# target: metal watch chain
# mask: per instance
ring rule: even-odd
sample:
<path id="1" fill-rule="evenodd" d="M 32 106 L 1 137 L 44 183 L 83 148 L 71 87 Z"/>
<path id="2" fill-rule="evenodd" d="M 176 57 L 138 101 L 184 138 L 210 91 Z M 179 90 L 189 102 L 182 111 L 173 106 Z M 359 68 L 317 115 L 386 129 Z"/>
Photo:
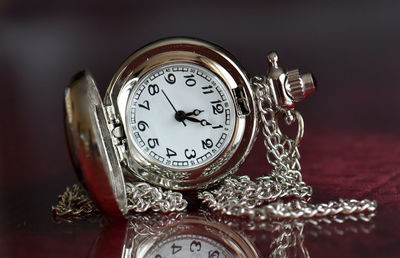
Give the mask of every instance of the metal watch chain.
<path id="1" fill-rule="evenodd" d="M 298 147 L 304 132 L 304 123 L 301 114 L 294 109 L 294 103 L 305 99 L 307 95 L 316 91 L 311 73 L 302 75 L 297 69 L 287 72 L 279 63 L 278 56 L 274 51 L 268 55 L 269 69 L 266 77 L 255 76 L 250 80 L 254 91 L 261 124 L 261 130 L 264 137 L 264 144 L 266 148 L 266 159 L 273 169 L 269 175 L 262 176 L 253 181 L 247 176 L 227 178 L 218 189 L 211 191 L 205 191 L 199 194 L 199 198 L 212 210 L 231 216 L 244 216 L 256 220 L 263 220 L 277 218 L 308 218 L 367 212 L 373 212 L 377 206 L 377 202 L 368 200 L 349 200 L 341 199 L 320 204 L 313 204 L 309 202 L 313 189 L 302 180 L 300 160 L 300 153 Z M 296 138 L 292 139 L 281 131 L 277 121 L 281 115 L 288 126 L 297 123 L 298 127 Z"/>
<path id="2" fill-rule="evenodd" d="M 278 218 L 313 218 L 376 211 L 377 202 L 368 200 L 349 200 L 341 199 L 320 204 L 313 204 L 309 202 L 313 189 L 302 180 L 300 157 L 298 146 L 303 135 L 304 129 L 303 119 L 299 112 L 293 109 L 294 103 L 304 99 L 306 95 L 308 75 L 301 75 L 298 70 L 286 72 L 279 64 L 277 54 L 273 52 L 268 55 L 268 60 L 270 64 L 269 75 L 261 77 L 255 76 L 250 80 L 255 94 L 260 123 L 266 149 L 266 159 L 273 168 L 272 172 L 253 181 L 247 176 L 232 176 L 225 179 L 218 188 L 210 191 L 200 191 L 197 197 L 212 210 L 230 216 L 243 216 L 253 220 L 264 220 Z M 126 186 L 129 211 L 138 212 L 144 212 L 150 209 L 162 213 L 185 210 L 187 206 L 187 202 L 183 197 L 181 193 L 163 189 L 144 182 L 127 182 Z M 98 213 L 97 209 L 82 188 L 75 185 L 71 188 L 67 188 L 64 194 L 60 195 L 58 205 L 52 207 L 53 211 L 57 216 L 66 218 L 83 217 Z M 298 128 L 296 139 L 291 139 L 281 131 L 278 122 L 280 115 L 289 126 L 297 123 Z M 277 98 L 276 82 L 285 92 L 279 94 L 290 97 L 283 100 Z M 283 81 L 281 74 L 285 74 Z M 275 73 L 276 78 L 271 80 Z"/>
<path id="3" fill-rule="evenodd" d="M 205 191 L 199 194 L 199 198 L 212 210 L 231 216 L 246 216 L 251 219 L 262 220 L 273 218 L 307 218 L 367 212 L 373 212 L 377 206 L 376 201 L 364 200 L 348 200 L 342 199 L 321 204 L 315 204 L 309 203 L 313 189 L 302 180 L 301 168 L 299 160 L 300 156 L 298 145 L 303 134 L 304 127 L 302 117 L 299 112 L 292 110 L 287 110 L 273 104 L 270 93 L 271 89 L 262 77 L 252 77 L 252 83 L 255 88 L 258 108 L 260 115 L 264 144 L 267 150 L 266 157 L 268 161 L 273 167 L 272 172 L 253 181 L 247 176 L 227 178 L 219 188 L 213 191 Z M 277 118 L 282 114 L 288 124 L 293 124 L 297 119 L 298 131 L 296 139 L 291 139 L 280 131 Z"/>

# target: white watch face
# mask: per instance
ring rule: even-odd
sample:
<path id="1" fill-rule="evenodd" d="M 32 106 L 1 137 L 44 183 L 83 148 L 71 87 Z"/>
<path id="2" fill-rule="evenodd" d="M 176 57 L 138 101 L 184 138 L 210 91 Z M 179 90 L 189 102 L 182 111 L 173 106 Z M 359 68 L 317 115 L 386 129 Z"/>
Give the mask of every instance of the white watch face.
<path id="1" fill-rule="evenodd" d="M 199 65 L 184 63 L 170 63 L 152 70 L 141 78 L 130 94 L 127 106 L 127 131 L 136 149 L 145 157 L 152 162 L 171 169 L 180 170 L 196 169 L 209 163 L 225 150 L 232 138 L 235 128 L 236 114 L 233 99 L 228 89 L 218 76 L 211 71 Z"/>
<path id="2" fill-rule="evenodd" d="M 212 239 L 203 236 L 195 235 L 181 235 L 174 237 L 170 238 L 156 245 L 145 257 L 160 258 L 165 258 L 169 257 L 180 258 L 198 257 L 215 258 L 222 258 L 233 257 L 233 255 L 229 253 L 229 251 L 219 243 Z"/>

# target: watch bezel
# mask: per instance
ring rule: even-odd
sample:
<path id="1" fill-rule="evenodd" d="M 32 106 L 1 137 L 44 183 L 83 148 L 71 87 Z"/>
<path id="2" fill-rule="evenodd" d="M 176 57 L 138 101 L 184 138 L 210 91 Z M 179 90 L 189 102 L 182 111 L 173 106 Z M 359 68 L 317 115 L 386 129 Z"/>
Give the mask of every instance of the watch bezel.
<path id="1" fill-rule="evenodd" d="M 132 54 L 121 66 L 110 83 L 104 102 L 106 106 L 110 106 L 114 109 L 116 117 L 123 126 L 126 137 L 127 150 L 123 155 L 126 171 L 131 175 L 144 181 L 170 189 L 179 190 L 193 190 L 207 187 L 218 182 L 223 178 L 235 172 L 248 154 L 254 141 L 257 129 L 257 115 L 252 91 L 246 73 L 229 53 L 217 46 L 201 40 L 185 38 L 170 38 L 151 43 Z M 165 168 L 164 166 L 148 160 L 136 150 L 127 132 L 126 113 L 126 107 L 132 87 L 136 87 L 141 77 L 157 67 L 176 62 L 196 64 L 215 73 L 227 87 L 234 101 L 236 116 L 235 131 L 230 142 L 224 151 L 222 151 L 214 161 L 200 168 L 184 171 L 180 169 Z M 234 90 L 239 87 L 244 92 L 250 112 L 246 115 L 241 114 Z"/>

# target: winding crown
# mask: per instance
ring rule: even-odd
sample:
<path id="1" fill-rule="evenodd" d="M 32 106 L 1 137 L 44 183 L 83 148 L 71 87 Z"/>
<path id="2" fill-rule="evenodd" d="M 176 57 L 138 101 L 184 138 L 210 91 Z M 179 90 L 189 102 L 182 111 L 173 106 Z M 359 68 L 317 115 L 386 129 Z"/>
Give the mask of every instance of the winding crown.
<path id="1" fill-rule="evenodd" d="M 309 95 L 315 92 L 317 87 L 314 79 L 311 73 L 301 74 L 298 69 L 296 69 L 287 72 L 287 79 L 285 85 L 286 90 L 288 94 L 293 100 L 294 102 L 298 102 L 303 100 Z"/>

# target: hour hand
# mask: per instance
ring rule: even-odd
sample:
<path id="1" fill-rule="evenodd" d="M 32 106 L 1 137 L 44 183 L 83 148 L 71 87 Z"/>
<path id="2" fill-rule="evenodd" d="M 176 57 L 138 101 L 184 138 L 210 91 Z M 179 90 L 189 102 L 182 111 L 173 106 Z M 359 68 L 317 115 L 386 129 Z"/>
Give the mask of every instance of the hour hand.
<path id="1" fill-rule="evenodd" d="M 211 125 L 211 123 L 210 123 L 206 120 L 204 119 L 200 120 L 196 118 L 190 117 L 186 117 L 186 119 L 192 122 L 196 122 L 201 124 L 203 126 Z"/>
<path id="2" fill-rule="evenodd" d="M 194 111 L 186 113 L 186 116 L 191 116 L 192 115 L 197 116 L 201 113 L 205 111 L 204 110 L 200 110 L 196 109 Z"/>

